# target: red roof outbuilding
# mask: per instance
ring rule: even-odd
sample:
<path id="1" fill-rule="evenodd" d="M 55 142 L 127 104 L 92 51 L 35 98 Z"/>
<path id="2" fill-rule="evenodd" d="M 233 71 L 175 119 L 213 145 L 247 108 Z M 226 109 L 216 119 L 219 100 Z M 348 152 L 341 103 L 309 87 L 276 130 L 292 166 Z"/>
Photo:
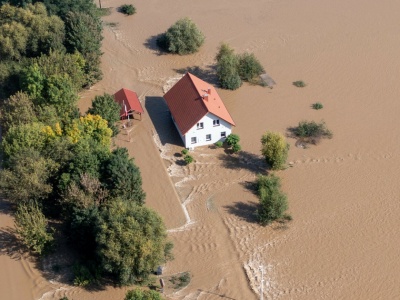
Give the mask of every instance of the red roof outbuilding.
<path id="1" fill-rule="evenodd" d="M 211 85 L 188 72 L 164 95 L 164 97 L 177 126 L 183 136 L 203 117 L 208 113 L 211 113 L 232 125 L 235 126 L 234 122 L 218 94 L 215 88 Z"/>
<path id="2" fill-rule="evenodd" d="M 144 111 L 139 100 L 137 95 L 135 92 L 128 89 L 122 88 L 122 89 L 115 93 L 114 96 L 115 101 L 119 103 L 121 107 L 120 116 L 122 117 L 126 117 L 129 115 L 127 114 L 136 113 L 142 114 Z"/>

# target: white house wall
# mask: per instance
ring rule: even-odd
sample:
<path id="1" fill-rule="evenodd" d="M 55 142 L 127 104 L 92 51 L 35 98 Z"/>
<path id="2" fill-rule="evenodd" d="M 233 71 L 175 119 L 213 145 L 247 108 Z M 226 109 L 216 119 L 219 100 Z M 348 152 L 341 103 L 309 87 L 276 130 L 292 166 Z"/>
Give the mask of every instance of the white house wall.
<path id="1" fill-rule="evenodd" d="M 213 144 L 219 141 L 225 140 L 226 139 L 221 137 L 221 133 L 225 131 L 225 136 L 231 135 L 231 129 L 232 125 L 214 115 L 214 114 L 209 113 L 202 118 L 198 123 L 203 123 L 203 129 L 197 129 L 197 124 L 192 127 L 182 138 L 184 142 L 186 148 L 193 148 L 201 146 Z M 214 127 L 213 122 L 214 120 L 219 120 L 219 125 Z M 206 135 L 211 134 L 211 140 L 206 140 Z M 192 143 L 192 139 L 194 136 L 196 139 L 196 143 Z"/>

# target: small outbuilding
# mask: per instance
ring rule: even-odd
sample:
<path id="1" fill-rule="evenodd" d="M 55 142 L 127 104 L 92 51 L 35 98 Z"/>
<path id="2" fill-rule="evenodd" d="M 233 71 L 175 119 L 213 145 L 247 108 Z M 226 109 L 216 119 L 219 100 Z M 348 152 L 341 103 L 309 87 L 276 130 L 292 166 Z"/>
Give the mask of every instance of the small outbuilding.
<path id="1" fill-rule="evenodd" d="M 122 88 L 122 89 L 115 93 L 114 96 L 115 101 L 120 104 L 121 107 L 120 116 L 121 119 L 125 119 L 134 118 L 134 114 L 138 114 L 141 120 L 141 116 L 144 112 L 144 111 L 136 93 L 135 92 L 125 88 Z"/>
<path id="2" fill-rule="evenodd" d="M 215 142 L 225 140 L 228 135 L 231 134 L 232 128 L 235 124 L 232 118 L 214 87 L 208 83 L 188 72 L 163 96 L 169 108 L 174 123 L 181 137 L 186 148 L 191 148 L 217 143 Z"/>

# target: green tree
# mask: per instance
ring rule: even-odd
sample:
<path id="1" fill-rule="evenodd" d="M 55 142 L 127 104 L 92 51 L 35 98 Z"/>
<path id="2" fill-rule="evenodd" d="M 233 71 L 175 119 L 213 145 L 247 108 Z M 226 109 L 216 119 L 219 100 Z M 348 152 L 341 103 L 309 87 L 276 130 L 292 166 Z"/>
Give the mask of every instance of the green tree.
<path id="1" fill-rule="evenodd" d="M 124 300 L 162 300 L 162 299 L 161 295 L 157 292 L 152 290 L 144 290 L 137 288 L 133 290 L 130 290 L 127 292 L 125 297 Z"/>
<path id="2" fill-rule="evenodd" d="M 9 168 L 0 171 L 0 187 L 5 197 L 15 203 L 19 203 L 30 200 L 45 200 L 52 191 L 52 187 L 48 182 L 53 173 L 57 169 L 57 165 L 53 160 L 44 158 L 38 152 L 30 149 L 26 149 L 21 151 L 11 158 L 9 162 Z"/>
<path id="3" fill-rule="evenodd" d="M 268 131 L 261 137 L 261 142 L 262 146 L 261 151 L 262 154 L 265 158 L 270 167 L 275 170 L 282 169 L 284 166 L 288 157 L 289 145 L 286 141 L 284 136 L 280 133 L 268 132 Z"/>
<path id="4" fill-rule="evenodd" d="M 257 181 L 257 190 L 260 200 L 260 205 L 257 214 L 259 221 L 261 225 L 267 225 L 271 222 L 275 220 L 285 218 L 285 212 L 288 208 L 287 199 L 286 195 L 282 193 L 280 189 L 281 187 L 280 178 L 272 174 L 267 176 L 259 175 Z"/>
<path id="5" fill-rule="evenodd" d="M 40 255 L 45 253 L 49 248 L 54 238 L 48 229 L 48 223 L 45 217 L 41 211 L 36 201 L 31 201 L 29 202 L 19 204 L 15 216 L 16 231 L 25 245 L 34 253 Z"/>
<path id="6" fill-rule="evenodd" d="M 166 232 L 165 227 L 160 216 L 149 208 L 143 206 L 139 206 L 131 202 L 116 200 L 110 203 L 100 216 L 96 241 L 98 246 L 97 253 L 102 268 L 107 272 L 115 276 L 117 282 L 124 285 L 146 279 L 157 266 L 164 261 L 164 250 L 166 246 Z"/>
<path id="7" fill-rule="evenodd" d="M 120 120 L 120 111 L 121 107 L 114 99 L 112 95 L 106 93 L 101 96 L 96 96 L 92 103 L 92 107 L 88 109 L 88 113 L 94 115 L 99 115 L 108 122 L 108 126 L 112 129 L 114 137 L 117 133 L 118 135 L 119 130 L 115 123 Z"/>
<path id="8" fill-rule="evenodd" d="M 240 55 L 239 56 L 238 73 L 242 80 L 246 81 L 250 81 L 252 80 L 263 73 L 264 73 L 264 69 L 259 61 L 255 56 L 253 53 L 245 53 Z"/>
<path id="9" fill-rule="evenodd" d="M 230 45 L 226 43 L 222 43 L 219 48 L 215 60 L 216 58 L 217 62 L 224 56 L 235 56 L 235 54 L 234 50 Z"/>
<path id="10" fill-rule="evenodd" d="M 19 152 L 25 149 L 33 149 L 38 151 L 42 151 L 47 144 L 55 137 L 52 133 L 47 131 L 48 128 L 42 123 L 34 122 L 35 123 L 24 124 L 17 126 L 12 126 L 3 137 L 2 146 L 3 153 L 5 154 L 5 161 Z"/>
<path id="11" fill-rule="evenodd" d="M 71 53 L 67 53 L 64 51 L 50 51 L 48 55 L 44 55 L 44 54 L 39 57 L 30 59 L 29 61 L 29 65 L 37 65 L 40 71 L 44 77 L 48 78 L 54 75 L 61 76 L 68 75 L 74 85 L 74 89 L 78 91 L 81 88 L 86 85 L 86 76 L 84 72 L 85 64 L 85 60 L 81 53 L 77 52 Z"/>
<path id="12" fill-rule="evenodd" d="M 159 38 L 157 42 L 160 47 L 171 53 L 182 55 L 190 54 L 198 51 L 200 47 L 204 42 L 205 38 L 202 32 L 198 29 L 196 25 L 190 18 L 184 18 L 179 20 L 173 25 Z"/>
<path id="13" fill-rule="evenodd" d="M 103 146 L 110 147 L 111 143 L 112 130 L 108 126 L 108 122 L 98 115 L 87 114 L 87 115 L 74 120 L 66 130 L 67 135 L 73 143 L 77 143 L 80 140 L 89 138 L 94 140 L 98 143 Z"/>
<path id="14" fill-rule="evenodd" d="M 21 92 L 17 92 L 16 94 L 10 97 L 3 102 L 0 112 L 0 124 L 3 130 L 3 134 L 7 132 L 9 128 L 14 125 L 18 126 L 19 125 L 28 124 L 35 121 L 35 114 L 32 101 L 27 94 Z"/>
<path id="15" fill-rule="evenodd" d="M 219 80 L 221 87 L 225 89 L 235 90 L 241 86 L 242 82 L 239 75 L 238 70 L 239 61 L 236 55 L 229 53 L 218 55 L 216 56 L 220 57 L 217 63 L 217 76 Z M 221 48 L 220 52 L 224 53 L 224 50 Z"/>
<path id="16" fill-rule="evenodd" d="M 43 3 L 38 2 L 34 4 L 29 4 L 24 7 L 17 7 L 5 4 L 0 7 L 0 51 L 1 57 L 19 60 L 22 56 L 34 57 L 43 53 L 47 53 L 52 49 L 64 49 L 63 45 L 65 33 L 64 28 L 64 24 L 62 20 L 56 16 L 48 16 L 46 9 Z"/>
<path id="17" fill-rule="evenodd" d="M 39 104 L 44 105 L 51 105 L 55 107 L 57 111 L 59 116 L 64 117 L 70 116 L 74 111 L 78 98 L 77 91 L 75 90 L 73 82 L 67 74 L 62 75 L 53 75 L 47 78 L 45 82 L 44 93 L 43 97 L 39 100 Z"/>
<path id="18" fill-rule="evenodd" d="M 66 44 L 68 51 L 72 53 L 78 51 L 82 54 L 85 59 L 85 72 L 87 75 L 86 81 L 88 86 L 101 79 L 102 73 L 100 68 L 101 46 L 101 42 L 103 38 L 102 33 L 102 25 L 100 19 L 84 13 L 78 12 L 71 12 L 67 14 L 65 22 L 67 31 Z"/>
<path id="19" fill-rule="evenodd" d="M 105 163 L 103 171 L 103 178 L 102 182 L 104 182 L 112 197 L 117 197 L 127 201 L 132 201 L 139 205 L 144 204 L 145 198 L 145 194 L 142 188 L 142 180 L 139 168 L 134 163 L 133 159 L 130 159 L 126 148 L 118 148 L 113 151 L 107 162 Z"/>

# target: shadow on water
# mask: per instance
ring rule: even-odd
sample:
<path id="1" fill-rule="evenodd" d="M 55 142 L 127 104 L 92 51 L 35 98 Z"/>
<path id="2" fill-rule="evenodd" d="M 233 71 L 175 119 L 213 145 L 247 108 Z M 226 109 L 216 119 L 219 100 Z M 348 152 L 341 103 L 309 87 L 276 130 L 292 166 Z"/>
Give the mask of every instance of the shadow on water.
<path id="1" fill-rule="evenodd" d="M 168 54 L 168 52 L 164 50 L 157 45 L 157 39 L 161 37 L 164 34 L 158 34 L 160 35 L 155 35 L 148 38 L 143 45 L 147 48 L 155 52 L 155 54 L 159 56 Z"/>
<path id="2" fill-rule="evenodd" d="M 182 141 L 176 128 L 173 122 L 167 105 L 162 97 L 150 96 L 146 96 L 145 102 L 145 106 L 148 113 L 156 131 L 159 136 L 162 145 L 169 144 L 180 146 L 184 146 Z"/>
<path id="3" fill-rule="evenodd" d="M 222 165 L 226 168 L 235 170 L 244 169 L 257 174 L 265 174 L 268 168 L 268 166 L 265 160 L 262 156 L 254 154 L 250 152 L 245 151 L 241 151 L 236 154 L 231 155 L 227 154 L 220 154 L 218 158 L 222 161 Z M 230 153 L 229 149 L 226 153 Z"/>
<path id="4" fill-rule="evenodd" d="M 223 207 L 227 210 L 227 212 L 236 216 L 240 219 L 249 223 L 256 223 L 258 222 L 256 213 L 258 208 L 258 204 L 253 202 L 245 202 L 239 201 Z"/>

